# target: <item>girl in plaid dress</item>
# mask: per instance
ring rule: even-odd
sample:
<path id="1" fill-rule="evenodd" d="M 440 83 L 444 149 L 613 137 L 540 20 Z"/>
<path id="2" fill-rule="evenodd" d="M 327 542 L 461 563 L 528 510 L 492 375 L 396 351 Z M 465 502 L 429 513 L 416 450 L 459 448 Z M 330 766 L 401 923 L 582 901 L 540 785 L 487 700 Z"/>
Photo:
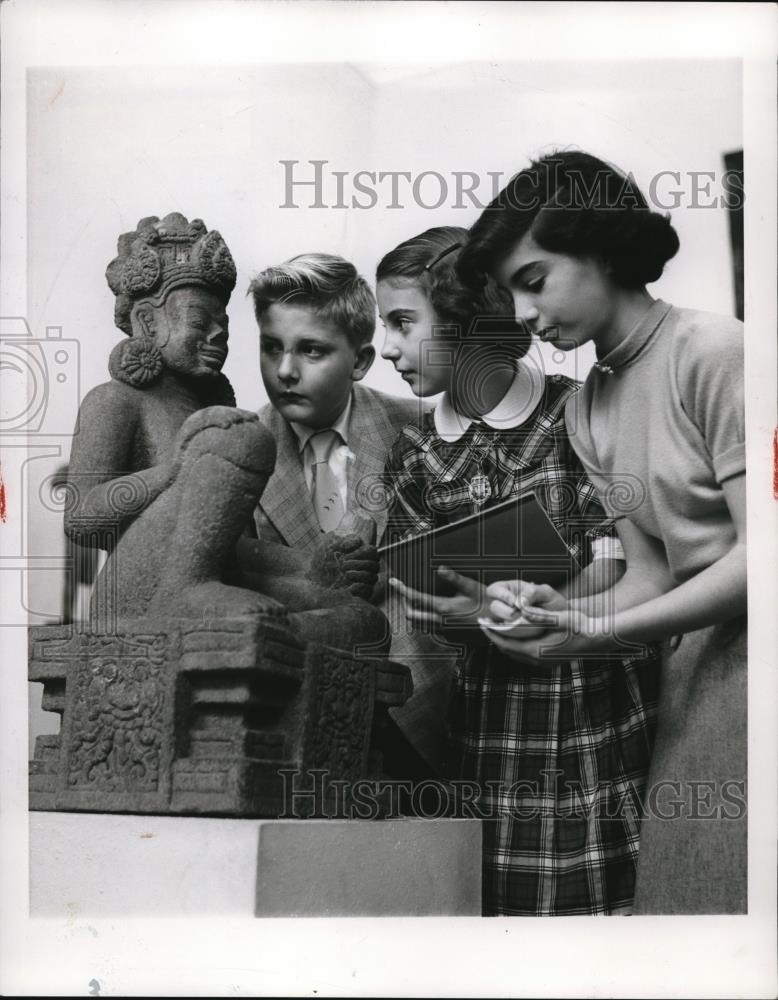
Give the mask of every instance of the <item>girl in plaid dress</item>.
<path id="1" fill-rule="evenodd" d="M 642 652 L 627 659 L 588 658 L 524 667 L 508 659 L 474 627 L 485 606 L 485 588 L 476 581 L 443 569 L 453 597 L 425 595 L 392 579 L 414 627 L 439 629 L 465 647 L 450 711 L 451 748 L 448 776 L 476 783 L 479 812 L 484 816 L 483 905 L 484 915 L 614 914 L 630 912 L 633 899 L 641 804 L 653 741 L 658 672 L 655 658 Z M 377 301 L 387 335 L 381 356 L 389 360 L 417 396 L 444 395 L 420 427 L 405 427 L 387 460 L 386 477 L 393 496 L 386 538 L 389 542 L 455 521 L 498 502 L 533 491 L 583 569 L 575 594 L 594 593 L 610 585 L 622 571 L 611 528 L 567 436 L 563 413 L 579 383 L 558 375 L 546 378 L 536 360 L 528 355 L 531 341 L 526 329 L 514 322 L 511 298 L 490 281 L 474 292 L 459 281 L 454 266 L 468 235 L 462 228 L 434 228 L 400 245 L 383 258 L 377 269 Z M 456 630 L 446 623 L 455 615 Z"/>

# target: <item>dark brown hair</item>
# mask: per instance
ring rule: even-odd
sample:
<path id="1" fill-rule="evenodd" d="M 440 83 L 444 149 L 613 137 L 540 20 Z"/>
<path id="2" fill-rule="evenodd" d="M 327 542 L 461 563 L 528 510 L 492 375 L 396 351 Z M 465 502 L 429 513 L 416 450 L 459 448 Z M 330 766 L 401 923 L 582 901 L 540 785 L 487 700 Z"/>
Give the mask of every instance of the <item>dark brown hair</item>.
<path id="1" fill-rule="evenodd" d="M 469 240 L 458 261 L 458 273 L 465 283 L 478 287 L 497 264 L 525 234 L 530 233 L 537 244 L 548 251 L 579 257 L 598 257 L 606 264 L 615 283 L 624 288 L 637 289 L 659 279 L 667 262 L 679 249 L 678 237 L 667 216 L 652 211 L 631 174 L 625 174 L 610 164 L 585 152 L 568 151 L 554 153 L 533 162 L 513 177 L 470 229 Z"/>

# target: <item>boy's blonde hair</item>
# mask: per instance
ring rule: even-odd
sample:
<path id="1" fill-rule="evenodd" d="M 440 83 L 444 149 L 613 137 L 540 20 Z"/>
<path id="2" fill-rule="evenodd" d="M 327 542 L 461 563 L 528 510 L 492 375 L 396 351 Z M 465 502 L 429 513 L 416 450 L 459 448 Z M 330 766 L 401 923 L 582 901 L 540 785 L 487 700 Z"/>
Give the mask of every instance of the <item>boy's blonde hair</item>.
<path id="1" fill-rule="evenodd" d="M 339 256 L 322 253 L 308 253 L 294 257 L 282 264 L 269 267 L 259 273 L 251 283 L 248 291 L 253 297 L 255 315 L 260 326 L 263 313 L 274 303 L 309 307 L 344 334 L 355 351 L 372 341 L 376 323 L 376 303 L 372 291 L 353 265 Z"/>

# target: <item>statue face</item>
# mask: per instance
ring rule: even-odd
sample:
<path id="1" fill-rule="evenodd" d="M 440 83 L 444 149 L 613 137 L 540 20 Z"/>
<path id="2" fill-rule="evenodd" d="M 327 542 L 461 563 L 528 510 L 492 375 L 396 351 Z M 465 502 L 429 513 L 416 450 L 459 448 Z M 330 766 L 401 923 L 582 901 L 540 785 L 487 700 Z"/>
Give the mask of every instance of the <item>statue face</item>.
<path id="1" fill-rule="evenodd" d="M 220 298 L 206 288 L 193 286 L 173 289 L 161 306 L 152 307 L 144 331 L 151 335 L 160 351 L 166 368 L 174 373 L 191 377 L 213 376 L 221 371 L 228 353 L 228 320 L 224 304 Z"/>

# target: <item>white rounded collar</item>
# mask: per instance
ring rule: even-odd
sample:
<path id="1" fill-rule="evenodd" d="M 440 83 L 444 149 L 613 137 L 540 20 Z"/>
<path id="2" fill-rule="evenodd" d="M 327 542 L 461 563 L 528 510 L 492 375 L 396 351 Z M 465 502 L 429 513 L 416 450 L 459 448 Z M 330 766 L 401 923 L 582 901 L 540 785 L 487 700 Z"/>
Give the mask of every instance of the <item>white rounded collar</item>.
<path id="1" fill-rule="evenodd" d="M 545 389 L 545 377 L 535 361 L 529 358 L 516 361 L 516 373 L 502 400 L 489 412 L 481 416 L 484 423 L 497 430 L 507 430 L 515 428 L 526 422 L 538 406 Z M 461 438 L 473 422 L 473 418 L 462 415 L 455 409 L 447 391 L 434 411 L 434 420 L 437 433 L 446 442 L 455 442 Z"/>

